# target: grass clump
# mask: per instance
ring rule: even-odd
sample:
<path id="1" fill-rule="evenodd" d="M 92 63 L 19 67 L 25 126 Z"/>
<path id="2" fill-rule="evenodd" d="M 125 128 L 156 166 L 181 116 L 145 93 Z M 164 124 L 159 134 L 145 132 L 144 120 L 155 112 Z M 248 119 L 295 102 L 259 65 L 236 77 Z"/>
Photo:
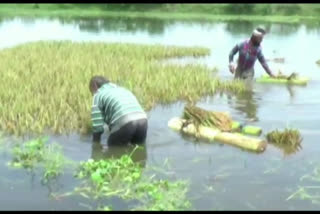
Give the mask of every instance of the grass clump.
<path id="1" fill-rule="evenodd" d="M 287 128 L 283 131 L 276 130 L 269 132 L 266 136 L 267 141 L 273 144 L 279 148 L 283 149 L 284 153 L 286 154 L 290 154 L 294 153 L 298 151 L 302 148 L 301 146 L 302 138 L 299 131 L 294 129 L 289 129 Z"/>
<path id="2" fill-rule="evenodd" d="M 248 89 L 244 81 L 240 79 L 234 79 L 230 81 L 228 80 L 224 80 L 216 79 L 215 82 L 215 86 L 217 90 L 217 92 L 222 92 L 227 93 L 238 94 L 245 93 Z"/>

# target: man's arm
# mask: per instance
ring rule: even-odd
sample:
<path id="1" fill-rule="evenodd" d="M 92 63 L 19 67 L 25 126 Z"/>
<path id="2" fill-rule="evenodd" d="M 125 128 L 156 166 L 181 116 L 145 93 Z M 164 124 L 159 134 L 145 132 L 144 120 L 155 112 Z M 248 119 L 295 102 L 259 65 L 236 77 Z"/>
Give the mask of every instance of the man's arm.
<path id="1" fill-rule="evenodd" d="M 235 65 L 233 63 L 233 58 L 235 54 L 239 51 L 239 44 L 236 44 L 232 50 L 230 51 L 229 56 L 229 69 L 231 73 L 234 73 L 235 69 Z"/>
<path id="2" fill-rule="evenodd" d="M 233 58 L 235 54 L 239 51 L 239 44 L 236 44 L 230 52 L 229 55 L 229 64 L 233 62 Z"/>
<path id="3" fill-rule="evenodd" d="M 92 123 L 93 137 L 93 141 L 96 142 L 100 142 L 101 136 L 104 131 L 104 126 L 103 128 L 104 123 L 104 119 L 103 114 L 98 105 L 98 98 L 95 96 L 94 95 L 93 102 L 91 113 Z"/>
<path id="4" fill-rule="evenodd" d="M 267 63 L 263 54 L 261 50 L 260 50 L 257 57 L 258 57 L 258 59 L 264 69 L 269 76 L 274 77 L 274 76 L 271 71 Z"/>

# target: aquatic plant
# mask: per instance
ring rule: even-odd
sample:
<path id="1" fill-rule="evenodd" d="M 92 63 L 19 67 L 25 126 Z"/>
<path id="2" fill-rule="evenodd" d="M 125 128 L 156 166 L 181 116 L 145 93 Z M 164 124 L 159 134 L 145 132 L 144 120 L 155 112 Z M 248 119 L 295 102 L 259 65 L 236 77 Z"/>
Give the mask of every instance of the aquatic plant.
<path id="1" fill-rule="evenodd" d="M 63 156 L 62 151 L 62 147 L 56 143 L 47 144 L 48 139 L 45 137 L 34 139 L 27 142 L 13 146 L 12 152 L 13 160 L 8 165 L 17 168 L 25 168 L 31 170 L 37 167 L 42 167 L 44 170 L 42 180 L 45 182 L 52 178 L 56 177 L 63 173 L 64 166 L 67 164 L 71 164 L 72 162 L 68 160 Z"/>
<path id="2" fill-rule="evenodd" d="M 316 64 L 320 65 L 320 59 L 316 61 Z"/>
<path id="3" fill-rule="evenodd" d="M 302 138 L 299 131 L 298 130 L 286 128 L 284 131 L 275 130 L 268 133 L 267 132 L 266 138 L 269 143 L 271 143 L 279 148 L 283 149 L 284 153 L 286 154 L 290 154 L 298 151 L 302 148 L 301 144 L 302 140 Z"/>
<path id="4" fill-rule="evenodd" d="M 43 150 L 46 140 L 45 138 L 41 138 L 37 139 L 34 139 L 27 142 L 23 144 L 19 144 L 15 146 L 12 150 L 12 152 L 13 160 L 8 164 L 11 166 L 17 167 L 32 168 L 39 162 L 43 160 Z"/>
<path id="5" fill-rule="evenodd" d="M 84 181 L 71 192 L 53 196 L 59 198 L 78 194 L 86 198 L 101 199 L 115 197 L 128 201 L 133 201 L 137 202 L 137 206 L 132 207 L 132 210 L 175 210 L 184 209 L 190 207 L 190 203 L 186 198 L 186 194 L 188 190 L 188 182 L 184 181 L 176 181 L 174 182 L 162 179 L 158 180 L 154 179 L 154 175 L 149 176 L 143 175 L 142 166 L 138 163 L 133 162 L 131 156 L 135 149 L 131 154 L 122 156 L 119 158 L 111 158 L 111 159 L 95 161 L 91 159 L 85 162 L 81 162 L 74 176 Z M 104 204 L 98 207 L 99 210 L 107 210 L 111 209 L 109 205 Z"/>

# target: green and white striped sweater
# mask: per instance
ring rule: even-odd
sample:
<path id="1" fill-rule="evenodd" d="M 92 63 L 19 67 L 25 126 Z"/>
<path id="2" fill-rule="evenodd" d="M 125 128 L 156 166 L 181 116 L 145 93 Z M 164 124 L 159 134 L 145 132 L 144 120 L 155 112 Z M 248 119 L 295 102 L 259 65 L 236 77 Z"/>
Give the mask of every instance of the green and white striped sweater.
<path id="1" fill-rule="evenodd" d="M 115 84 L 111 83 L 106 83 L 99 88 L 95 94 L 93 98 L 92 112 L 91 112 L 93 132 L 104 132 L 104 123 L 106 123 L 112 131 L 112 128 L 116 126 L 118 127 L 124 125 L 125 122 L 129 122 L 131 120 L 138 119 L 147 118 L 146 114 L 134 95 L 128 90 Z M 121 123 L 123 124 L 116 124 Z"/>

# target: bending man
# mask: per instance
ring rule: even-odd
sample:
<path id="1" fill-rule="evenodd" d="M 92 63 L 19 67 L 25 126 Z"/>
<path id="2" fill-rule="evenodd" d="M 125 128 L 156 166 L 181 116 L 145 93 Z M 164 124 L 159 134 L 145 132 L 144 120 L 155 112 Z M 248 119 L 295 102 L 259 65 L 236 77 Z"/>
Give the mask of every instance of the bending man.
<path id="1" fill-rule="evenodd" d="M 134 95 L 128 90 L 115 84 L 109 82 L 108 80 L 101 76 L 93 76 L 90 81 L 89 88 L 93 96 L 93 102 L 91 115 L 92 119 L 93 135 L 93 141 L 100 142 L 101 136 L 104 131 L 104 124 L 107 124 L 110 130 L 110 135 L 108 139 L 108 145 L 122 145 L 130 142 L 135 144 L 144 142 L 146 138 L 148 125 L 147 116 L 146 114 Z"/>

